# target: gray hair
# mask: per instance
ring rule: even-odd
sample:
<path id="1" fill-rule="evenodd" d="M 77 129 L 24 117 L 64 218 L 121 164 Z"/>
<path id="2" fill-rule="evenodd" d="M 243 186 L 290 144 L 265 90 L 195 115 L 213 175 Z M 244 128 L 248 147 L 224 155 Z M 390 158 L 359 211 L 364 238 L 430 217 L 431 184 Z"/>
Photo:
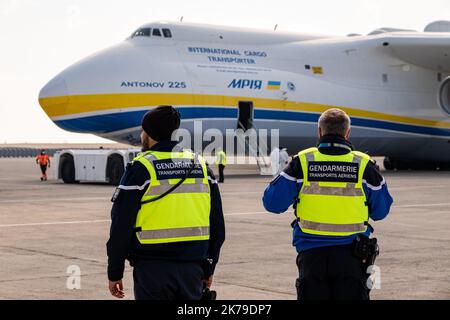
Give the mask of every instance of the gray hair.
<path id="1" fill-rule="evenodd" d="M 321 129 L 323 135 L 331 134 L 340 136 L 345 137 L 350 127 L 351 122 L 349 117 L 343 110 L 336 108 L 332 108 L 323 112 L 319 118 L 318 125 Z"/>

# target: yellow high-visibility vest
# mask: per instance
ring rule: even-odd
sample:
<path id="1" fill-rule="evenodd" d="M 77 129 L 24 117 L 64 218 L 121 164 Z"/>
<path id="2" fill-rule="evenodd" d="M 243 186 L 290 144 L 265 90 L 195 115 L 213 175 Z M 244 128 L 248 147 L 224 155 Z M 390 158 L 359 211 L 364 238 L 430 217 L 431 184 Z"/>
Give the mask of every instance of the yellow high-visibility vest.
<path id="1" fill-rule="evenodd" d="M 363 174 L 370 157 L 362 152 L 352 151 L 343 155 L 328 155 L 320 153 L 317 148 L 309 148 L 298 153 L 303 173 L 303 184 L 298 196 L 298 202 L 296 208 L 296 213 L 301 230 L 306 233 L 318 235 L 337 236 L 346 236 L 367 231 L 368 221 L 368 208 L 366 204 L 366 198 L 363 187 Z"/>
<path id="2" fill-rule="evenodd" d="M 205 160 L 189 151 L 173 152 L 166 152 L 148 151 L 138 155 L 134 160 L 143 164 L 148 170 L 150 177 L 150 183 L 141 201 L 141 207 L 138 213 L 135 225 L 137 238 L 141 244 L 154 244 L 201 240 L 208 240 L 210 236 L 210 191 Z M 162 198 L 152 202 L 145 202 L 161 195 L 182 179 L 195 160 L 195 166 L 188 178 L 172 192 Z"/>
<path id="3" fill-rule="evenodd" d="M 226 166 L 227 162 L 227 158 L 225 152 L 222 150 L 218 152 L 217 155 L 216 161 L 216 165 L 222 165 Z"/>

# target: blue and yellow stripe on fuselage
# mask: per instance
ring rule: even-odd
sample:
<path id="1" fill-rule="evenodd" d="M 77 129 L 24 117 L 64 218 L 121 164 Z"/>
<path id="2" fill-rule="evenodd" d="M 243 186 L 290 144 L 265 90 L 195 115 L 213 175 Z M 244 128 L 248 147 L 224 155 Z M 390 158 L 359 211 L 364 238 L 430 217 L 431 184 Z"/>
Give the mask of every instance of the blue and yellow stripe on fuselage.
<path id="1" fill-rule="evenodd" d="M 115 94 L 75 95 L 64 97 L 55 97 L 43 98 L 39 100 L 42 107 L 49 117 L 61 128 L 72 131 L 98 133 L 107 133 L 139 126 L 142 116 L 147 110 L 137 107 L 167 104 L 179 106 L 183 119 L 200 119 L 210 118 L 237 119 L 237 106 L 239 101 L 253 101 L 255 108 L 254 114 L 255 120 L 278 120 L 308 122 L 316 122 L 321 112 L 334 106 L 310 103 L 278 100 L 274 99 L 218 95 L 196 94 L 159 94 L 147 93 L 143 94 L 131 93 Z M 414 118 L 352 108 L 340 107 L 352 117 L 352 124 L 356 126 L 409 133 L 446 137 L 450 137 L 450 122 Z"/>

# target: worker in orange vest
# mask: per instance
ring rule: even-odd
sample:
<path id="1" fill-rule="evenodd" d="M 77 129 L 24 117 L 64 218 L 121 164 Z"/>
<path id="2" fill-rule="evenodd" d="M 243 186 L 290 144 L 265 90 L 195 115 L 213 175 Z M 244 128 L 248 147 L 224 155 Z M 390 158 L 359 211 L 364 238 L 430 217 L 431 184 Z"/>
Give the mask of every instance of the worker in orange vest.
<path id="1" fill-rule="evenodd" d="M 36 163 L 40 165 L 40 170 L 41 168 L 42 175 L 40 179 L 42 181 L 47 181 L 47 177 L 46 173 L 47 167 L 50 168 L 50 160 L 48 155 L 47 155 L 45 150 L 41 150 L 41 153 L 36 156 Z"/>

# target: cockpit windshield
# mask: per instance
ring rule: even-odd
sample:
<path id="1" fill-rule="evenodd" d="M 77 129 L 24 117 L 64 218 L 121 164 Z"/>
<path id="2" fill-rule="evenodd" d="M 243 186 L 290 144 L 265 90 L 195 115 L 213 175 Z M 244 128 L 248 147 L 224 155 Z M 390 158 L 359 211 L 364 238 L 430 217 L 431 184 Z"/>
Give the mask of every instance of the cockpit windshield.
<path id="1" fill-rule="evenodd" d="M 132 34 L 131 38 L 137 37 L 140 36 L 147 36 L 149 37 L 151 33 L 151 28 L 141 28 L 137 30 Z"/>
<path id="2" fill-rule="evenodd" d="M 161 33 L 161 29 L 157 28 L 150 28 L 144 27 L 146 28 L 140 28 L 134 32 L 131 36 L 131 38 L 139 37 L 141 36 L 152 37 L 150 36 L 156 37 L 160 37 L 164 36 L 164 38 L 172 38 L 172 34 L 170 30 L 170 29 L 163 28 Z"/>

